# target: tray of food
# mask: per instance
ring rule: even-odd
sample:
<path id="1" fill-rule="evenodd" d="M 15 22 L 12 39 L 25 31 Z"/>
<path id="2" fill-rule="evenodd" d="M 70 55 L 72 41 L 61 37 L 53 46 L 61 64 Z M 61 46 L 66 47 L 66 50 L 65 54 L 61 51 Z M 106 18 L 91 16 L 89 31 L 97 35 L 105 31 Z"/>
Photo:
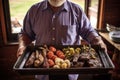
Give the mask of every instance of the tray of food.
<path id="1" fill-rule="evenodd" d="M 43 45 L 39 46 L 28 46 L 22 55 L 18 58 L 13 67 L 13 70 L 21 74 L 35 75 L 36 74 L 93 74 L 108 73 L 108 71 L 113 69 L 114 67 L 114 66 L 108 54 L 103 51 L 99 46 L 95 45 L 60 45 Z"/>

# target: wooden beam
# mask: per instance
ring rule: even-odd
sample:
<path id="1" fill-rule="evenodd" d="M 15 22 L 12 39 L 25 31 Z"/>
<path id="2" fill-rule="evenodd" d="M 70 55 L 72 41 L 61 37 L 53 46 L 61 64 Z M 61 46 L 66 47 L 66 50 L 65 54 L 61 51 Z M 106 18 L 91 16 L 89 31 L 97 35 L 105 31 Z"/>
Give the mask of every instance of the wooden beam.
<path id="1" fill-rule="evenodd" d="M 7 39 L 6 30 L 5 21 L 3 8 L 3 6 L 2 2 L 3 4 L 2 0 L 0 0 L 0 10 L 1 14 L 0 15 L 1 15 L 0 19 L 1 23 L 2 35 L 4 44 L 7 44 Z"/>
<path id="2" fill-rule="evenodd" d="M 105 0 L 100 0 L 100 7 L 99 5 L 100 9 L 99 16 L 99 20 L 98 29 L 100 29 L 101 30 L 103 26 L 104 18 L 104 10 L 105 4 Z"/>

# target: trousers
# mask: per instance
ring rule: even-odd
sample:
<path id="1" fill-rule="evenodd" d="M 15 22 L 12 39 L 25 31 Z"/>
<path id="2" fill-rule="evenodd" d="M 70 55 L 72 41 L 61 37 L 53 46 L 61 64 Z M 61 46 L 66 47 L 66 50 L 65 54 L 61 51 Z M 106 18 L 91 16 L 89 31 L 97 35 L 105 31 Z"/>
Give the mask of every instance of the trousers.
<path id="1" fill-rule="evenodd" d="M 49 80 L 49 75 L 35 75 L 35 80 Z M 80 74 L 69 74 L 68 77 L 69 80 L 77 80 L 79 75 Z M 61 75 L 61 77 L 62 77 L 62 76 Z"/>

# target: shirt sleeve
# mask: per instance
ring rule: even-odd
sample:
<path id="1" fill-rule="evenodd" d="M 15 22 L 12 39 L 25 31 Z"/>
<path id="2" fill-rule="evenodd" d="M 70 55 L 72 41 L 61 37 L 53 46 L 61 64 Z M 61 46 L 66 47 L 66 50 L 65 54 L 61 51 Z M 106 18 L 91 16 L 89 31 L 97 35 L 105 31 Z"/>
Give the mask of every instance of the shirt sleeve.
<path id="1" fill-rule="evenodd" d="M 79 23 L 80 27 L 80 31 L 79 32 L 81 37 L 87 41 L 87 42 L 91 42 L 95 37 L 99 36 L 95 29 L 93 28 L 90 22 L 84 12 L 82 12 L 81 19 Z"/>
<path id="2" fill-rule="evenodd" d="M 30 9 L 27 13 L 24 19 L 23 23 L 23 27 L 21 32 L 22 34 L 26 34 L 32 41 L 35 40 L 35 34 L 32 28 L 33 27 L 34 17 L 33 19 L 33 14 L 34 14 L 32 10 L 33 10 L 31 7 Z"/>

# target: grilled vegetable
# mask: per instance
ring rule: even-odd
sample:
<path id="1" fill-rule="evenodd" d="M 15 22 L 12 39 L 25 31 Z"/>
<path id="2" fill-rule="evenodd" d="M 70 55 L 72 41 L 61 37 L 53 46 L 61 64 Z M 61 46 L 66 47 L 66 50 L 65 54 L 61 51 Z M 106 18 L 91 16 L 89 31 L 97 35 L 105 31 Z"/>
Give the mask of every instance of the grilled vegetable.
<path id="1" fill-rule="evenodd" d="M 48 59 L 49 67 L 55 66 L 53 65 L 55 64 L 54 61 L 52 59 Z"/>
<path id="2" fill-rule="evenodd" d="M 42 54 L 43 53 L 40 53 L 38 59 L 39 61 L 40 59 L 41 65 L 44 61 L 44 58 Z"/>
<path id="3" fill-rule="evenodd" d="M 73 60 L 74 56 L 74 55 L 78 54 L 76 55 L 80 54 L 81 50 L 79 47 L 75 48 L 71 47 L 66 47 L 68 48 L 64 48 L 62 49 L 65 55 L 65 58 L 69 59 L 70 61 Z"/>
<path id="4" fill-rule="evenodd" d="M 33 65 L 35 58 L 35 54 L 37 53 L 33 52 L 32 52 L 31 56 L 30 56 L 25 65 L 25 67 L 31 67 Z"/>
<path id="5" fill-rule="evenodd" d="M 48 68 L 49 68 L 49 65 L 46 54 L 47 54 L 47 50 L 45 49 L 42 50 L 44 59 L 43 67 Z"/>
<path id="6" fill-rule="evenodd" d="M 52 46 L 50 46 L 49 49 L 50 51 L 55 52 L 56 52 L 56 48 Z"/>
<path id="7" fill-rule="evenodd" d="M 63 62 L 61 65 L 61 67 L 62 69 L 66 69 L 67 67 L 67 63 Z"/>
<path id="8" fill-rule="evenodd" d="M 60 68 L 60 66 L 58 65 L 54 65 L 53 68 L 61 69 Z"/>
<path id="9" fill-rule="evenodd" d="M 57 50 L 56 53 L 57 56 L 62 59 L 65 59 L 65 55 L 64 54 L 61 50 Z"/>
<path id="10" fill-rule="evenodd" d="M 44 61 L 44 58 L 41 53 L 40 54 L 38 50 L 36 50 L 36 60 L 34 62 L 34 66 L 36 67 L 40 67 L 40 65 L 42 65 Z"/>
<path id="11" fill-rule="evenodd" d="M 67 59 L 63 61 L 67 64 L 67 68 L 70 68 L 71 64 L 69 60 Z"/>
<path id="12" fill-rule="evenodd" d="M 47 56 L 50 60 L 54 55 L 55 54 L 51 51 L 48 51 Z"/>
<path id="13" fill-rule="evenodd" d="M 74 65 L 75 64 L 77 63 L 80 56 L 80 54 L 74 54 L 73 61 Z"/>
<path id="14" fill-rule="evenodd" d="M 36 59 L 34 62 L 34 67 L 39 67 L 41 64 L 40 60 Z"/>
<path id="15" fill-rule="evenodd" d="M 52 67 L 57 68 L 62 68 L 63 69 L 70 68 L 70 61 L 68 59 L 64 60 L 60 58 L 56 58 L 55 61 L 55 66 Z"/>

